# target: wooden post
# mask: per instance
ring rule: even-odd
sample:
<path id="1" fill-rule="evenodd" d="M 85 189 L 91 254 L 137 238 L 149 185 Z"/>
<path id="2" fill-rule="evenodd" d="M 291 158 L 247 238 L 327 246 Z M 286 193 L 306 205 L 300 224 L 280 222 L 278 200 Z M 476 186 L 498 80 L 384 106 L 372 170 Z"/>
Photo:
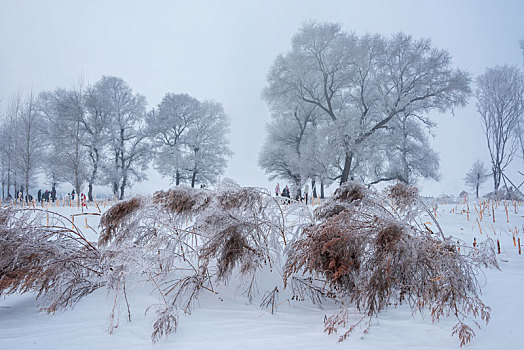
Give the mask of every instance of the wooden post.
<path id="1" fill-rule="evenodd" d="M 71 217 L 72 225 L 72 229 L 76 228 L 74 226 L 74 218 L 75 218 L 73 214 Z"/>
<path id="2" fill-rule="evenodd" d="M 515 247 L 516 245 L 516 243 L 515 234 L 513 234 L 513 241 Z"/>
<path id="3" fill-rule="evenodd" d="M 497 244 L 498 254 L 501 254 L 500 242 L 498 238 L 497 240 Z"/>
<path id="4" fill-rule="evenodd" d="M 520 256 L 521 254 L 521 249 L 520 236 L 518 239 L 518 250 Z"/>
<path id="5" fill-rule="evenodd" d="M 476 219 L 479 229 L 481 235 L 482 233 L 482 229 L 479 221 L 477 217 Z"/>
<path id="6" fill-rule="evenodd" d="M 87 221 L 87 217 L 85 217 L 85 228 L 89 228 Z"/>
<path id="7" fill-rule="evenodd" d="M 492 209 L 493 223 L 495 223 L 495 217 L 494 204 L 492 204 Z"/>

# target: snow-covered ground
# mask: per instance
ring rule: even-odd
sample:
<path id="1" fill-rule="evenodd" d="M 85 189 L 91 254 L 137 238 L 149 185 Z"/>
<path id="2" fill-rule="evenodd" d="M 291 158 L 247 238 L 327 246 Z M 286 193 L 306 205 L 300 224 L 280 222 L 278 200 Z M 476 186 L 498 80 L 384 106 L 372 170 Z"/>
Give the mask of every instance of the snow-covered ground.
<path id="1" fill-rule="evenodd" d="M 191 314 L 181 317 L 178 331 L 156 344 L 151 343 L 152 324 L 155 313 L 144 313 L 148 306 L 157 302 L 149 287 L 141 286 L 128 292 L 133 322 L 126 321 L 126 310 L 120 310 L 120 323 L 111 335 L 107 331 L 109 314 L 114 301 L 103 288 L 82 299 L 73 309 L 51 315 L 40 312 L 33 295 L 13 295 L 0 299 L 0 349 L 173 349 L 324 349 L 459 349 L 459 340 L 450 334 L 455 321 L 447 318 L 434 325 L 428 315 L 412 315 L 410 309 L 404 306 L 387 310 L 374 319 L 367 335 L 357 330 L 345 342 L 337 343 L 338 337 L 323 332 L 323 318 L 335 312 L 338 306 L 328 303 L 322 306 L 282 298 L 275 314 L 259 307 L 261 295 L 251 304 L 240 291 L 228 287 L 219 294 L 203 293 Z M 465 204 L 442 204 L 438 206 L 437 217 L 446 235 L 452 235 L 471 244 L 476 237 L 477 243 L 489 237 L 500 241 L 501 254 L 497 256 L 501 270 L 483 270 L 485 275 L 478 277 L 482 284 L 482 300 L 492 308 L 490 325 L 475 330 L 476 336 L 465 348 L 470 349 L 524 349 L 524 254 L 520 256 L 513 242 L 513 233 L 518 230 L 516 237 L 524 244 L 524 206 L 519 206 L 517 213 L 513 204 L 508 207 L 509 224 L 507 220 L 505 207 L 502 202 L 495 210 L 496 219 L 494 224 L 490 208 L 481 221 L 482 235 L 479 231 L 478 215 L 474 203 L 470 202 L 469 222 Z M 86 228 L 83 217 L 74 222 L 83 227 L 90 240 L 97 240 L 96 234 Z M 75 208 L 54 208 L 60 214 L 69 215 L 81 212 Z M 100 216 L 88 216 L 88 226 L 96 227 Z M 90 207 L 88 212 L 98 212 Z"/>

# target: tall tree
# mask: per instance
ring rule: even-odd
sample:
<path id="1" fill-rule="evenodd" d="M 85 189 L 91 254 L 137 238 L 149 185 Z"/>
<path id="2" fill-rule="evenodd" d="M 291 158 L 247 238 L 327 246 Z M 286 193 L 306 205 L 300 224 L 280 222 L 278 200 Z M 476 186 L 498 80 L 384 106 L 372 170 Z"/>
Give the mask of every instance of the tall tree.
<path id="1" fill-rule="evenodd" d="M 0 153 L 2 165 L 2 171 L 5 178 L 4 183 L 6 187 L 6 191 L 5 195 L 8 197 L 11 196 L 11 187 L 13 187 L 13 193 L 15 196 L 17 191 L 16 184 L 17 183 L 16 150 L 18 145 L 17 141 L 17 132 L 18 118 L 21 111 L 22 103 L 22 98 L 20 94 L 14 95 L 9 104 L 7 112 L 2 122 L 1 131 L 1 139 L 2 147 L 0 147 Z"/>
<path id="2" fill-rule="evenodd" d="M 144 96 L 134 93 L 124 80 L 120 78 L 104 76 L 94 87 L 100 100 L 101 112 L 107 119 L 109 141 L 108 148 L 109 160 L 105 165 L 105 174 L 107 183 L 111 185 L 114 195 L 121 199 L 124 198 L 126 188 L 131 186 L 133 180 L 139 181 L 146 177 L 144 171 L 147 167 L 149 150 L 146 140 L 147 135 L 144 130 L 145 122 L 145 108 L 146 102 Z"/>
<path id="3" fill-rule="evenodd" d="M 291 52 L 277 57 L 268 74 L 268 85 L 263 94 L 268 102 L 288 93 L 298 101 L 314 105 L 323 112 L 325 125 L 331 129 L 332 138 L 336 138 L 341 160 L 339 177 L 341 184 L 349 179 L 357 168 L 354 163 L 363 144 L 378 131 L 389 127 L 391 121 L 407 113 L 423 114 L 433 110 L 443 111 L 465 104 L 470 93 L 468 73 L 452 68 L 450 56 L 447 51 L 433 48 L 429 40 L 416 40 L 400 32 L 389 39 L 378 35 L 365 35 L 361 37 L 343 32 L 337 24 L 306 23 L 293 39 Z"/>
<path id="4" fill-rule="evenodd" d="M 189 130 L 200 116 L 200 102 L 196 99 L 186 94 L 177 94 L 167 93 L 156 109 L 149 113 L 147 118 L 148 132 L 151 138 L 155 153 L 154 163 L 156 168 L 163 176 L 170 177 L 177 186 L 187 177 L 185 170 L 187 167 L 185 149 L 187 142 L 187 135 Z"/>
<path id="5" fill-rule="evenodd" d="M 111 106 L 105 105 L 111 102 L 104 95 L 106 91 L 101 85 L 101 80 L 92 87 L 88 87 L 85 94 L 85 112 L 81 121 L 84 131 L 84 144 L 87 149 L 88 159 L 88 200 L 93 201 L 93 186 L 96 184 L 103 184 L 101 177 L 101 169 L 105 159 L 104 154 L 104 150 L 109 142 L 109 126 Z"/>
<path id="6" fill-rule="evenodd" d="M 227 165 L 227 159 L 232 153 L 228 146 L 229 120 L 220 103 L 209 101 L 205 101 L 200 104 L 199 115 L 194 124 L 188 131 L 186 144 L 188 153 L 188 158 L 186 170 L 191 183 L 191 187 L 194 187 L 197 182 L 202 184 L 215 183 L 220 175 L 223 173 Z"/>
<path id="7" fill-rule="evenodd" d="M 228 146 L 229 121 L 220 103 L 208 101 L 201 102 L 186 94 L 177 94 L 167 93 L 157 108 L 148 115 L 147 121 L 149 133 L 155 150 L 155 166 L 162 175 L 170 177 L 176 185 L 188 180 L 193 188 L 196 183 L 206 184 L 216 182 L 218 176 L 224 173 L 228 158 L 231 153 Z"/>
<path id="8" fill-rule="evenodd" d="M 55 187 L 57 181 L 70 183 L 77 193 L 81 193 L 88 178 L 88 150 L 85 145 L 85 130 L 82 123 L 86 113 L 82 88 L 80 87 L 68 90 L 60 89 L 50 92 L 41 93 L 39 99 L 39 108 L 45 117 L 46 121 L 46 138 L 48 144 L 44 170 Z"/>
<path id="9" fill-rule="evenodd" d="M 30 187 L 34 184 L 36 175 L 40 167 L 40 162 L 42 161 L 45 144 L 45 140 L 43 132 L 43 118 L 38 110 L 36 100 L 32 90 L 24 101 L 23 99 L 17 120 L 15 144 L 15 150 L 17 166 L 23 185 L 23 190 L 27 197 Z"/>
<path id="10" fill-rule="evenodd" d="M 292 183 L 293 192 L 298 194 L 302 186 L 307 180 L 316 178 L 318 174 L 317 160 L 319 159 L 319 150 L 315 135 L 316 129 L 314 124 L 318 115 L 315 106 L 302 103 L 294 105 L 285 101 L 272 105 L 272 121 L 267 127 L 267 137 L 259 156 L 259 166 L 269 175 L 269 179 L 282 178 Z"/>
<path id="11" fill-rule="evenodd" d="M 505 65 L 487 69 L 485 73 L 478 77 L 476 93 L 478 111 L 480 115 L 491 159 L 492 173 L 494 184 L 494 189 L 498 190 L 503 180 L 503 172 L 511 162 L 517 149 L 517 133 L 519 120 L 523 118 L 524 110 L 524 75 L 515 67 Z"/>
<path id="12" fill-rule="evenodd" d="M 465 179 L 465 184 L 469 186 L 475 190 L 476 196 L 478 199 L 479 195 L 479 188 L 488 178 L 490 174 L 482 161 L 476 160 L 470 169 L 467 173 Z"/>

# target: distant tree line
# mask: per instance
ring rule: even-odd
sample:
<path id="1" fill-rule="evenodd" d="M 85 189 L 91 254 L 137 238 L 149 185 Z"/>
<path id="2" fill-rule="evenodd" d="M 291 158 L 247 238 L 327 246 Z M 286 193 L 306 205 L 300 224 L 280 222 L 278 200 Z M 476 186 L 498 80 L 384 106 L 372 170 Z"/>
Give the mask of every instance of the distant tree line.
<path id="1" fill-rule="evenodd" d="M 171 178 L 177 185 L 186 181 L 192 185 L 214 183 L 224 171 L 230 154 L 227 137 L 229 132 L 228 118 L 220 103 L 209 101 L 202 102 L 188 95 L 168 93 L 157 107 L 148 111 L 145 97 L 133 91 L 122 78 L 105 76 L 91 86 L 84 86 L 80 83 L 69 89 L 59 88 L 53 91 L 42 92 L 35 96 L 32 92 L 26 96 L 19 94 L 13 97 L 0 123 L 0 162 L 2 197 L 14 196 L 21 191 L 35 190 L 37 173 L 43 172 L 51 185 L 66 183 L 71 185 L 78 194 L 86 189 L 89 200 L 93 200 L 93 185 L 109 185 L 114 195 L 122 200 L 126 190 L 134 183 L 145 179 L 145 171 L 151 162 L 163 176 Z"/>

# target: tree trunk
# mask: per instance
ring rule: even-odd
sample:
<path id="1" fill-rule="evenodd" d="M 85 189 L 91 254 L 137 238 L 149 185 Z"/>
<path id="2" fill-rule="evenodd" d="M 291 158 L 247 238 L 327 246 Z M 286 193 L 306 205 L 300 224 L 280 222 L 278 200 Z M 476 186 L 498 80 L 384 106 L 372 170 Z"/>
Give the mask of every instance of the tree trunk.
<path id="1" fill-rule="evenodd" d="M 499 166 L 497 165 L 494 170 L 493 174 L 494 178 L 494 188 L 496 192 L 499 189 L 501 181 L 501 170 Z"/>
<path id="2" fill-rule="evenodd" d="M 191 187 L 194 188 L 196 180 L 196 171 L 193 171 L 192 176 L 191 183 Z"/>
<path id="3" fill-rule="evenodd" d="M 93 186 L 97 176 L 99 159 L 100 158 L 98 150 L 95 146 L 93 149 L 90 153 L 90 156 L 92 160 L 93 164 L 93 170 L 90 177 L 88 185 L 89 190 L 88 191 L 88 195 L 89 201 L 93 201 Z"/>
<path id="4" fill-rule="evenodd" d="M 340 182 L 341 186 L 343 183 L 348 181 L 350 171 L 352 160 L 352 152 L 349 152 L 349 151 L 345 153 L 345 159 L 344 166 Z"/>
<path id="5" fill-rule="evenodd" d="M 25 175 L 26 175 L 25 178 L 25 187 L 26 195 L 24 195 L 28 198 L 27 199 L 29 198 L 29 189 L 28 185 L 29 181 L 29 171 L 27 171 Z"/>
<path id="6" fill-rule="evenodd" d="M 297 200 L 300 200 L 302 198 L 302 194 L 301 189 L 299 186 L 296 186 L 296 189 L 295 200 L 299 201 Z"/>
<path id="7" fill-rule="evenodd" d="M 181 175 L 180 177 L 180 172 L 178 171 L 176 171 L 176 185 L 177 187 L 180 183 L 180 179 Z"/>
<path id="8" fill-rule="evenodd" d="M 11 178 L 10 175 L 11 172 L 9 168 L 7 174 L 7 197 L 11 196 L 10 195 Z"/>
<path id="9" fill-rule="evenodd" d="M 89 182 L 88 187 L 88 199 L 91 203 L 93 200 L 93 196 L 92 194 L 93 190 L 93 186 L 92 182 Z"/>
<path id="10" fill-rule="evenodd" d="M 478 199 L 479 195 L 479 184 L 477 181 L 476 188 L 476 196 Z"/>
<path id="11" fill-rule="evenodd" d="M 320 197 L 322 199 L 326 198 L 324 196 L 324 184 L 322 180 L 321 183 L 320 188 L 321 192 Z"/>
<path id="12" fill-rule="evenodd" d="M 122 200 L 124 199 L 124 196 L 125 188 L 127 184 L 127 175 L 124 175 L 122 179 L 122 183 L 120 189 L 120 195 L 119 199 Z"/>
<path id="13" fill-rule="evenodd" d="M 313 197 L 313 198 L 317 198 L 316 182 L 315 180 L 311 180 L 312 191 Z"/>

